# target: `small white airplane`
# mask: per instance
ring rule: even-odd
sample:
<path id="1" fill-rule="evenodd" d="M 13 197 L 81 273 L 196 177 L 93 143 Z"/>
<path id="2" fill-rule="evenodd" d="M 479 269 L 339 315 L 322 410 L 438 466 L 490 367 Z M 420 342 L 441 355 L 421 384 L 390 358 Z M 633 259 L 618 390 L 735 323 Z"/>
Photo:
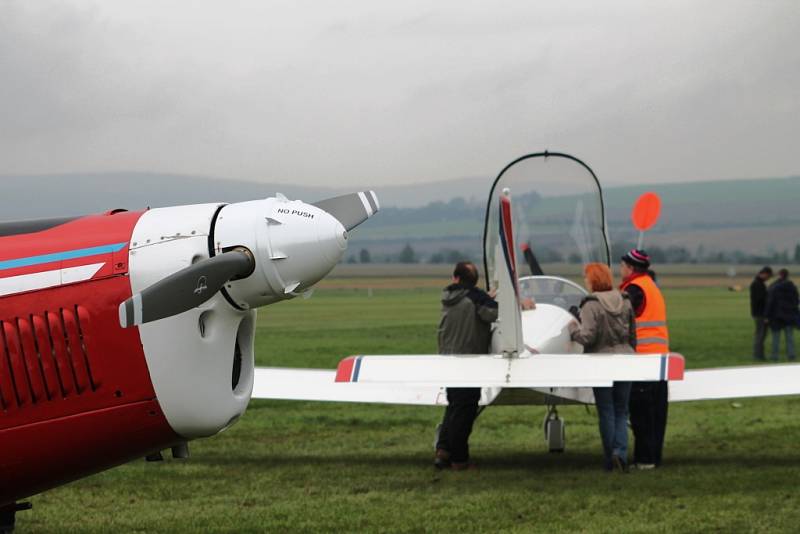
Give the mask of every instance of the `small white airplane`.
<path id="1" fill-rule="evenodd" d="M 521 157 L 504 168 L 490 189 L 483 238 L 486 287 L 496 288 L 500 315 L 493 329 L 492 355 L 361 355 L 343 359 L 336 370 L 269 368 L 255 368 L 252 398 L 427 405 L 447 405 L 445 387 L 482 387 L 481 405 L 546 405 L 545 436 L 551 451 L 565 450 L 564 424 L 556 409 L 561 404 L 594 404 L 592 387 L 610 386 L 614 381 L 674 381 L 670 388 L 670 401 L 683 401 L 800 394 L 800 364 L 696 370 L 684 372 L 684 359 L 680 354 L 640 355 L 582 355 L 582 347 L 570 340 L 567 325 L 575 319 L 570 310 L 586 296 L 586 290 L 569 279 L 555 264 L 546 276 L 531 249 L 531 243 L 540 251 L 555 250 L 562 255 L 579 254 L 582 263 L 611 261 L 601 186 L 592 170 L 580 160 L 565 154 L 544 152 Z M 520 239 L 531 276 L 517 277 L 519 264 L 514 245 L 514 235 Z M 519 304 L 522 298 L 534 298 L 536 309 L 522 310 Z M 512 217 L 510 191 L 514 191 L 515 205 Z"/>

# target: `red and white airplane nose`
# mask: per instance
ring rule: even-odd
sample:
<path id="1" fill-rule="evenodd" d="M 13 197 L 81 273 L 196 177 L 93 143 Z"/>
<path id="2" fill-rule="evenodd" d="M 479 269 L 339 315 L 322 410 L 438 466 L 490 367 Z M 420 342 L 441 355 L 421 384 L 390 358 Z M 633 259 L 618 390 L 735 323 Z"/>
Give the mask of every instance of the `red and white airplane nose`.
<path id="1" fill-rule="evenodd" d="M 362 192 L 309 204 L 278 197 L 226 205 L 214 204 L 154 209 L 143 214 L 133 232 L 130 249 L 130 277 L 132 297 L 119 305 L 120 323 L 125 327 L 137 325 L 157 398 L 171 427 L 182 437 L 191 438 L 213 435 L 228 426 L 245 411 L 253 388 L 255 308 L 299 295 L 306 291 L 333 269 L 347 249 L 348 232 L 379 210 L 374 192 Z"/>

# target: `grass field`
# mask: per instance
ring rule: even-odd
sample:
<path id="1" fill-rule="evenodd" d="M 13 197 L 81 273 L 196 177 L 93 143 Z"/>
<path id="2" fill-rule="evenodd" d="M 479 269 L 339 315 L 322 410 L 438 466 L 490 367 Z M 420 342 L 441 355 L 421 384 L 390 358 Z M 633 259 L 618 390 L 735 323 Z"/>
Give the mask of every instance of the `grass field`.
<path id="1" fill-rule="evenodd" d="M 32 498 L 35 510 L 18 515 L 18 532 L 311 532 L 315 531 L 456 532 L 664 532 L 669 531 L 796 532 L 800 523 L 798 397 L 741 401 L 741 408 L 722 401 L 671 405 L 664 468 L 625 475 L 603 473 L 595 412 L 579 406 L 561 409 L 567 421 L 567 452 L 557 455 L 547 453 L 541 430 L 543 407 L 500 407 L 488 409 L 477 421 L 471 444 L 478 471 L 437 473 L 431 466 L 433 429 L 441 416 L 441 408 L 264 401 L 253 401 L 242 420 L 220 436 L 191 443 L 192 459 L 155 463 L 135 462 Z M 438 290 L 427 283 L 374 283 L 371 298 L 366 288 L 349 289 L 334 279 L 307 301 L 300 299 L 266 308 L 259 315 L 257 355 L 258 365 L 333 367 L 341 357 L 356 353 L 429 353 L 435 351 L 435 330 L 438 317 Z M 673 349 L 686 354 L 688 367 L 748 364 L 751 327 L 746 293 L 727 292 L 721 288 L 667 289 Z"/>

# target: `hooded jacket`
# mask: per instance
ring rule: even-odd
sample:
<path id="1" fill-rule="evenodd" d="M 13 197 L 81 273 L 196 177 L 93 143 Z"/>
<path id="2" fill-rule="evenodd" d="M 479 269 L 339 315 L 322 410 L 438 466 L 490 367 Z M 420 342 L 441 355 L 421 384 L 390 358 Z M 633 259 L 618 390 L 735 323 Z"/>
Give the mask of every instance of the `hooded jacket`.
<path id="1" fill-rule="evenodd" d="M 498 312 L 497 302 L 485 292 L 475 287 L 469 288 L 459 284 L 452 284 L 443 290 L 441 301 L 442 305 L 442 314 L 438 330 L 438 346 L 440 354 L 487 354 L 490 347 L 490 334 L 491 324 L 497 320 Z"/>
<path id="2" fill-rule="evenodd" d="M 581 304 L 580 313 L 581 326 L 571 323 L 570 332 L 572 339 L 584 346 L 584 353 L 603 353 L 626 354 L 634 353 L 636 345 L 636 330 L 635 313 L 627 295 L 615 289 L 607 291 L 593 293 L 585 298 Z"/>

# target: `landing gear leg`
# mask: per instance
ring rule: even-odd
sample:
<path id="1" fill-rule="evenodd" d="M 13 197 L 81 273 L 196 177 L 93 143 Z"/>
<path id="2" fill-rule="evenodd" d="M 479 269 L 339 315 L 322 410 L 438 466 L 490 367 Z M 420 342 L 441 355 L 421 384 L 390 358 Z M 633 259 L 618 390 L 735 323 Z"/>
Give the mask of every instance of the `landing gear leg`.
<path id="1" fill-rule="evenodd" d="M 548 445 L 549 452 L 554 453 L 560 453 L 565 451 L 565 422 L 559 416 L 555 405 L 549 405 L 544 422 L 544 431 L 545 439 Z"/>
<path id="2" fill-rule="evenodd" d="M 32 508 L 32 504 L 29 502 L 24 502 L 22 503 L 16 503 L 2 507 L 0 507 L 0 534 L 10 534 L 14 531 L 16 515 L 17 512 L 27 510 Z"/>

